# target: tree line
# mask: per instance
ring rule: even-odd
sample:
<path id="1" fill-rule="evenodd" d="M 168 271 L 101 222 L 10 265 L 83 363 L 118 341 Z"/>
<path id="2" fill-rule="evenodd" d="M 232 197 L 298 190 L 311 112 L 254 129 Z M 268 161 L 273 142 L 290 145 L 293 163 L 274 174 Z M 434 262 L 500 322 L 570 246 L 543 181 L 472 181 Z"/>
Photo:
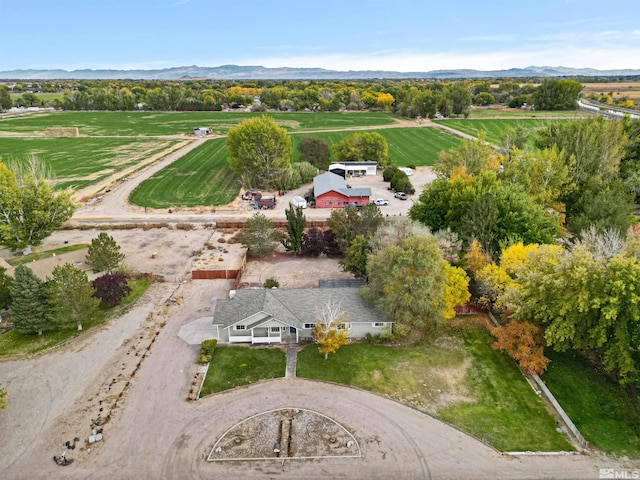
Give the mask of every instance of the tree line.
<path id="1" fill-rule="evenodd" d="M 92 266 L 93 272 L 106 272 L 90 282 L 86 272 L 69 263 L 54 267 L 51 277 L 43 281 L 29 268 L 23 265 L 16 266 L 13 277 L 6 274 L 6 269 L 0 267 L 0 308 L 10 309 L 14 329 L 21 334 L 40 334 L 49 330 L 76 328 L 82 330 L 82 325 L 94 320 L 102 315 L 100 308 L 108 308 L 119 304 L 130 292 L 127 275 L 118 270 L 124 260 L 124 256 L 114 239 L 102 231 L 90 244 L 87 254 L 87 263 Z"/>
<path id="2" fill-rule="evenodd" d="M 7 109 L 13 106 L 50 106 L 64 110 L 79 111 L 87 110 L 106 111 L 152 110 L 157 111 L 218 111 L 230 108 L 250 107 L 255 111 L 307 111 L 376 110 L 392 112 L 409 118 L 460 115 L 468 115 L 470 105 L 484 106 L 498 104 L 520 107 L 525 104 L 535 105 L 538 110 L 576 109 L 575 102 L 583 86 L 571 79 L 507 79 L 450 81 L 422 80 L 302 81 L 240 81 L 218 80 L 152 81 L 85 80 L 30 83 L 27 87 L 21 83 L 0 87 L 0 108 Z M 42 100 L 37 92 L 57 92 L 61 96 L 48 101 Z M 9 93 L 20 94 L 14 100 Z"/>

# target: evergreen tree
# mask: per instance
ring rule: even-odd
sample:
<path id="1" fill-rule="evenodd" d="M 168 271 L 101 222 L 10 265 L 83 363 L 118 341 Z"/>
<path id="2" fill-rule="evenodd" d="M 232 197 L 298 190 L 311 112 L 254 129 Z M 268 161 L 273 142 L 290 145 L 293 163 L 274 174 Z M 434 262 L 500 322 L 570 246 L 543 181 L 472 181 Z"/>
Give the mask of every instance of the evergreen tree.
<path id="1" fill-rule="evenodd" d="M 26 334 L 38 333 L 40 335 L 45 330 L 51 329 L 52 327 L 47 315 L 48 308 L 45 295 L 42 281 L 27 267 L 21 265 L 16 268 L 14 274 L 15 280 L 10 288 L 12 300 L 11 309 L 14 326 L 19 333 Z"/>
<path id="2" fill-rule="evenodd" d="M 93 267 L 93 272 L 108 271 L 116 269 L 124 259 L 125 255 L 120 252 L 120 247 L 112 237 L 105 232 L 101 232 L 96 238 L 92 240 L 87 255 L 87 262 Z"/>
<path id="3" fill-rule="evenodd" d="M 292 207 L 285 209 L 285 212 L 287 220 L 287 237 L 282 239 L 281 242 L 288 251 L 292 251 L 296 254 L 300 253 L 302 245 L 302 239 L 306 225 L 306 217 L 304 216 L 302 206 Z"/>

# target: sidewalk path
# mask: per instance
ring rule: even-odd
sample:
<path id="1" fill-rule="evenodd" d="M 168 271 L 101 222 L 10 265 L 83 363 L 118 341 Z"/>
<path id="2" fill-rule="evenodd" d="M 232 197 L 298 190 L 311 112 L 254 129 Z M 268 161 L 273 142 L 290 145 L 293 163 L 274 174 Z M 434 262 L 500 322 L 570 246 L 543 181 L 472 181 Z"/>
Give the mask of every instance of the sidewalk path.
<path id="1" fill-rule="evenodd" d="M 287 356 L 287 361 L 285 378 L 295 378 L 296 376 L 297 349 L 298 345 L 297 343 L 291 343 L 288 345 Z"/>

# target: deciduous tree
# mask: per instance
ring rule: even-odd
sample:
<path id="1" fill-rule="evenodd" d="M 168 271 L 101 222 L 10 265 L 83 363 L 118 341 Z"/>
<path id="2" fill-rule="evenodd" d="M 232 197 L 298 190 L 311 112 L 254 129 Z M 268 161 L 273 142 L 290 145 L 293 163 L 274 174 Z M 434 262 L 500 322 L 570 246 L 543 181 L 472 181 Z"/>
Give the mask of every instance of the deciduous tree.
<path id="1" fill-rule="evenodd" d="M 470 300 L 469 283 L 469 279 L 464 270 L 458 267 L 451 266 L 447 261 L 444 266 L 446 279 L 444 290 L 444 298 L 445 310 L 443 314 L 445 320 L 453 319 L 456 315 L 455 307 L 464 305 Z"/>
<path id="2" fill-rule="evenodd" d="M 279 126 L 272 117 L 264 116 L 244 121 L 237 126 L 229 130 L 227 137 L 226 145 L 229 151 L 229 162 L 231 169 L 241 177 L 245 188 L 261 187 L 267 189 L 277 185 L 278 178 L 286 168 L 290 165 L 292 148 L 291 140 L 285 129 Z"/>
<path id="3" fill-rule="evenodd" d="M 38 245 L 73 215 L 74 206 L 71 200 L 71 192 L 60 192 L 55 194 L 44 178 L 32 173 L 27 174 L 19 178 L 4 164 L 0 160 L 0 245 L 6 246 L 12 250 L 17 250 Z"/>
<path id="4" fill-rule="evenodd" d="M 92 285 L 89 281 L 85 272 L 75 267 L 69 263 L 53 268 L 52 277 L 44 284 L 51 316 L 54 323 L 63 328 L 77 326 L 78 330 L 82 330 L 82 324 L 94 318 L 97 313 L 99 300 L 94 297 L 94 290 Z"/>
<path id="5" fill-rule="evenodd" d="M 128 281 L 127 276 L 122 273 L 111 271 L 95 279 L 92 283 L 93 289 L 95 290 L 93 296 L 100 300 L 102 306 L 112 307 L 118 305 L 131 291 Z"/>
<path id="6" fill-rule="evenodd" d="M 362 288 L 362 295 L 369 301 L 383 314 L 395 320 L 394 331 L 400 338 L 420 338 L 429 324 L 443 319 L 446 306 L 444 301 L 445 287 L 447 280 L 445 262 L 440 253 L 437 242 L 433 236 L 423 237 L 412 236 L 401 240 L 400 245 L 391 245 L 376 252 L 369 257 L 368 266 L 369 283 Z"/>
<path id="7" fill-rule="evenodd" d="M 325 354 L 325 361 L 330 353 L 335 353 L 340 347 L 349 344 L 349 331 L 345 324 L 347 317 L 346 313 L 342 310 L 341 306 L 329 299 L 323 306 L 320 312 L 318 312 L 318 319 L 312 331 L 313 337 L 320 346 L 319 352 Z"/>
<path id="8" fill-rule="evenodd" d="M 327 168 L 329 164 L 331 150 L 328 143 L 324 139 L 313 136 L 305 136 L 300 142 L 297 147 L 297 148 L 300 153 L 300 161 L 305 161 L 317 167 Z"/>
<path id="9" fill-rule="evenodd" d="M 540 86 L 536 88 L 533 94 L 533 101 L 536 110 L 573 110 L 577 109 L 577 99 L 583 87 L 581 83 L 571 79 L 562 79 L 550 78 L 544 80 Z"/>
<path id="10" fill-rule="evenodd" d="M 490 330 L 492 334 L 496 339 L 492 346 L 493 349 L 504 351 L 517 362 L 521 369 L 530 374 L 539 374 L 543 373 L 549 363 L 549 359 L 544 356 L 543 340 L 540 327 L 531 323 L 524 321 L 511 320 L 505 326 L 491 327 Z"/>
<path id="11" fill-rule="evenodd" d="M 274 251 L 281 236 L 271 220 L 261 213 L 255 213 L 252 217 L 247 220 L 247 225 L 241 236 L 241 244 L 248 249 L 248 255 L 260 257 Z"/>
<path id="12" fill-rule="evenodd" d="M 384 166 L 389 163 L 388 152 L 388 145 L 384 137 L 380 134 L 376 132 L 365 132 L 363 133 L 355 133 L 347 136 L 341 141 L 333 146 L 333 150 L 338 161 L 343 162 L 355 162 L 366 161 L 377 162 L 379 166 Z"/>

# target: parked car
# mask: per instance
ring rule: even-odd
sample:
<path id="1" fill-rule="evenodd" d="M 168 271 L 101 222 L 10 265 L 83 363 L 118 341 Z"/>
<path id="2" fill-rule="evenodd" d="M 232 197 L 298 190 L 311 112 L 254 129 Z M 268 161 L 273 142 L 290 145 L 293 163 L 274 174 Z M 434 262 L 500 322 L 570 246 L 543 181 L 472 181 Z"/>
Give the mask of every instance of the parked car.
<path id="1" fill-rule="evenodd" d="M 394 197 L 399 199 L 402 200 L 407 200 L 408 198 L 406 194 L 407 193 L 401 192 L 396 192 L 394 196 Z"/>
<path id="2" fill-rule="evenodd" d="M 378 206 L 385 206 L 389 205 L 389 201 L 385 199 L 375 199 L 370 202 Z"/>

